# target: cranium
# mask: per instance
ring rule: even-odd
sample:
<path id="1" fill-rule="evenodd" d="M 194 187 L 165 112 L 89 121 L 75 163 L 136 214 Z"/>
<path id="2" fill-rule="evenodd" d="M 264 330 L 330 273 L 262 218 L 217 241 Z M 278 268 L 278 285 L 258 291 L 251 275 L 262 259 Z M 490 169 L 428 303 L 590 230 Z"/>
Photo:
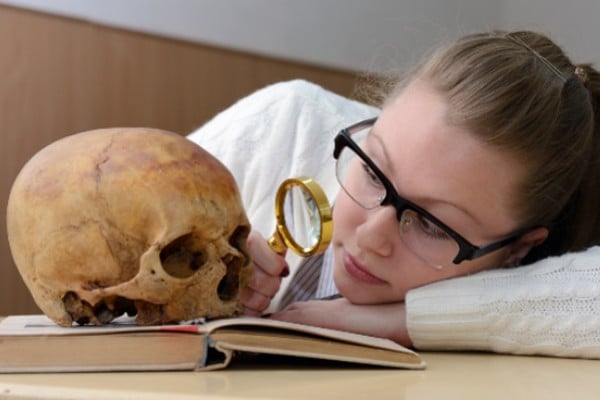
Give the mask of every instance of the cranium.
<path id="1" fill-rule="evenodd" d="M 66 137 L 42 149 L 24 166 L 14 182 L 9 198 L 7 214 L 7 227 L 11 252 L 22 277 L 40 309 L 59 325 L 68 326 L 74 322 L 104 324 L 125 313 L 136 315 L 137 324 L 158 324 L 203 317 L 231 316 L 240 312 L 239 291 L 249 278 L 251 268 L 246 243 L 250 227 L 235 183 L 229 171 L 209 153 L 180 135 L 155 129 L 135 128 L 115 128 L 90 131 Z"/>

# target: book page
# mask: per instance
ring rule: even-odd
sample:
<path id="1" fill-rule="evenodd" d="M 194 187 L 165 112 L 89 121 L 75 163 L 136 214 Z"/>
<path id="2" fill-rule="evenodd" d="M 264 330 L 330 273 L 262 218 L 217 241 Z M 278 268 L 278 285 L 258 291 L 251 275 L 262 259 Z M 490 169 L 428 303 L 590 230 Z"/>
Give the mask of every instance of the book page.
<path id="1" fill-rule="evenodd" d="M 118 318 L 110 324 L 102 326 L 86 325 L 79 325 L 75 324 L 71 327 L 62 327 L 57 325 L 50 319 L 44 315 L 17 315 L 4 318 L 0 322 L 0 335 L 22 336 L 33 335 L 72 335 L 91 334 L 145 330 L 157 330 L 160 328 L 151 326 L 145 327 L 136 325 L 134 319 L 130 317 Z"/>
<path id="2" fill-rule="evenodd" d="M 246 317 L 240 317 L 238 318 L 232 318 L 213 320 L 205 323 L 203 329 L 207 331 L 213 331 L 223 327 L 241 327 L 245 326 L 270 328 L 282 330 L 287 330 L 309 334 L 347 342 L 390 350 L 408 353 L 417 354 L 413 351 L 390 340 L 381 338 L 363 335 L 355 333 L 324 328 L 307 325 L 262 318 Z"/>
<path id="3" fill-rule="evenodd" d="M 396 351 L 338 340 L 332 340 L 326 337 L 310 335 L 301 332 L 289 330 L 274 330 L 270 328 L 237 329 L 233 327 L 223 327 L 216 330 L 210 335 L 215 347 L 224 351 L 228 350 L 255 353 L 281 355 L 339 361 L 399 368 L 420 369 L 425 368 L 425 364 L 421 359 L 419 355 L 412 352 Z"/>
<path id="4" fill-rule="evenodd" d="M 209 333 L 208 324 L 204 324 L 204 319 L 199 319 L 195 321 L 184 321 L 179 324 L 167 325 L 137 325 L 135 321 L 135 317 L 124 316 L 117 318 L 110 323 L 102 326 L 90 325 L 80 325 L 75 323 L 70 327 L 59 326 L 50 319 L 44 315 L 13 315 L 0 320 L 0 336 L 58 335 L 70 335 L 103 334 L 122 332 L 176 331 L 195 333 Z"/>

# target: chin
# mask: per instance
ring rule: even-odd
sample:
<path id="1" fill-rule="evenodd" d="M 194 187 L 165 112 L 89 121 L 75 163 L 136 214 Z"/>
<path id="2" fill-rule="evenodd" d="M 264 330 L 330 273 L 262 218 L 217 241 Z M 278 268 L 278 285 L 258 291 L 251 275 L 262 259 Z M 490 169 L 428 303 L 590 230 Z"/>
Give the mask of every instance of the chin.
<path id="1" fill-rule="evenodd" d="M 391 300 L 387 300 L 381 296 L 381 292 L 375 294 L 371 290 L 367 290 L 351 283 L 345 282 L 340 282 L 339 285 L 336 281 L 336 285 L 339 291 L 340 295 L 346 299 L 351 303 L 357 305 L 372 305 L 385 303 L 392 302 Z"/>
<path id="2" fill-rule="evenodd" d="M 365 288 L 355 284 L 351 281 L 344 279 L 334 279 L 337 288 L 341 296 L 348 300 L 351 303 L 357 305 L 372 305 L 392 303 L 403 302 L 405 298 L 405 294 L 395 296 L 387 290 L 391 288 L 383 289 L 385 288 Z"/>

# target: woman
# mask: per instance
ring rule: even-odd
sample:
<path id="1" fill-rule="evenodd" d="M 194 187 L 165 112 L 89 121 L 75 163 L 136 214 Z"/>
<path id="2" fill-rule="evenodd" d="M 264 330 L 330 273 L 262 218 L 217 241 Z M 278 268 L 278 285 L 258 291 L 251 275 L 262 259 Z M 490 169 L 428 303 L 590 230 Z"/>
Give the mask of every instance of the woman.
<path id="1" fill-rule="evenodd" d="M 449 294 L 454 282 L 465 285 L 463 276 L 500 279 L 531 269 L 505 269 L 600 244 L 600 168 L 600 136 L 594 124 L 599 75 L 590 66 L 575 66 L 550 39 L 532 32 L 496 32 L 466 36 L 440 50 L 398 83 L 385 100 L 378 118 L 360 122 L 342 131 L 335 139 L 336 175 L 343 190 L 337 196 L 334 209 L 334 239 L 324 259 L 331 259 L 333 281 L 341 299 L 296 302 L 271 317 L 386 337 L 419 348 L 464 348 L 558 355 L 582 355 L 553 343 L 549 346 L 535 342 L 530 346 L 519 342 L 514 346 L 479 339 L 471 332 L 462 332 L 462 339 L 439 341 L 439 329 L 427 330 L 418 316 L 411 318 L 411 296 L 422 315 L 432 314 L 426 303 L 436 299 L 436 290 Z M 287 261 L 270 250 L 260 235 L 253 233 L 248 244 L 256 266 L 254 279 L 242 296 L 248 314 L 257 315 L 263 312 L 279 289 L 282 275 L 287 275 Z M 480 291 L 471 301 L 482 303 L 478 315 L 486 314 Z M 320 278 L 321 287 L 329 281 L 326 268 Z M 444 320 L 444 311 L 434 310 L 438 320 Z M 501 275 L 480 272 L 500 268 Z M 560 286 L 560 282 L 553 281 L 545 289 Z M 319 291 L 308 298 L 320 298 Z M 490 289 L 480 281 L 479 288 Z M 288 292 L 295 290 L 292 280 Z"/>

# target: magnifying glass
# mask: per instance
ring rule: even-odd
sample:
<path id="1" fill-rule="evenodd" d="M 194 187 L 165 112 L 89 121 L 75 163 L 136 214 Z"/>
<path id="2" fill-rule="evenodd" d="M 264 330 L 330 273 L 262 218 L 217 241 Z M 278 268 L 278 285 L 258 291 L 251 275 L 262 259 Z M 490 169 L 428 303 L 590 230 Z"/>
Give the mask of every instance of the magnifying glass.
<path id="1" fill-rule="evenodd" d="M 333 225 L 330 204 L 323 190 L 312 178 L 302 176 L 300 177 L 287 179 L 281 183 L 276 194 L 275 205 L 276 230 L 268 241 L 271 248 L 279 254 L 283 254 L 287 247 L 300 256 L 307 257 L 324 251 L 330 243 L 333 231 Z"/>

